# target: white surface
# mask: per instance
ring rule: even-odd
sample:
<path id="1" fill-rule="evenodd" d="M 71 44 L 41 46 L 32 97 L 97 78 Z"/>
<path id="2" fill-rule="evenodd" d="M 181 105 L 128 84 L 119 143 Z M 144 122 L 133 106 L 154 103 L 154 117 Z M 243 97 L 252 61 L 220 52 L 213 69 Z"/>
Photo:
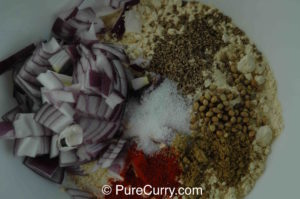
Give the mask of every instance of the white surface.
<path id="1" fill-rule="evenodd" d="M 278 81 L 279 97 L 282 103 L 285 122 L 285 130 L 272 147 L 272 153 L 269 158 L 266 171 L 258 182 L 256 187 L 247 198 L 252 199 L 264 199 L 299 198 L 300 160 L 299 154 L 300 146 L 299 120 L 300 106 L 300 60 L 300 21 L 300 0 L 295 0 L 204 0 L 219 8 L 226 14 L 232 17 L 234 22 L 246 32 L 268 59 Z M 0 0 L 0 60 L 29 43 L 43 39 L 47 39 L 55 14 L 71 0 L 47 0 L 42 1 L 34 0 Z M 11 143 L 0 141 L 0 198 L 25 199 L 62 199 L 68 197 L 59 191 L 56 186 L 44 180 L 22 166 L 21 160 L 13 157 Z M 0 76 L 0 116 L 15 104 L 11 95 L 11 80 L 8 75 Z"/>

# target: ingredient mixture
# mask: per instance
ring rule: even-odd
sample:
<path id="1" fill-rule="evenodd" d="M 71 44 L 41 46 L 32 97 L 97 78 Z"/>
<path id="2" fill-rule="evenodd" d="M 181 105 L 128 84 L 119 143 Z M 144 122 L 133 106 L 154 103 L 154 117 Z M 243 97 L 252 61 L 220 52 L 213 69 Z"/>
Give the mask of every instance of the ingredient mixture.
<path id="1" fill-rule="evenodd" d="M 218 198 L 225 199 L 244 198 L 251 190 L 262 173 L 273 141 L 283 129 L 283 125 L 280 104 L 277 98 L 276 82 L 270 68 L 262 54 L 248 38 L 242 30 L 235 26 L 230 18 L 224 15 L 217 9 L 195 2 L 171 0 L 109 1 L 103 0 L 90 7 L 79 6 L 60 16 L 56 21 L 53 27 L 54 38 L 37 46 L 32 45 L 1 63 L 0 71 L 4 71 L 7 65 L 22 65 L 14 68 L 15 89 L 14 96 L 20 105 L 2 117 L 5 121 L 0 123 L 0 138 L 16 139 L 15 152 L 18 156 L 26 156 L 24 164 L 37 173 L 57 183 L 62 183 L 65 171 L 69 176 L 65 180 L 65 191 L 74 198 L 81 196 L 83 198 L 146 198 L 145 194 L 128 196 L 125 191 L 119 195 L 114 195 L 117 184 L 128 188 L 150 185 L 154 188 L 165 187 L 199 187 L 203 189 L 201 196 L 197 195 L 174 196 L 174 198 Z M 103 196 L 102 185 L 111 184 L 112 194 Z M 147 198 L 170 198 L 171 194 L 158 195 L 154 193 Z"/>

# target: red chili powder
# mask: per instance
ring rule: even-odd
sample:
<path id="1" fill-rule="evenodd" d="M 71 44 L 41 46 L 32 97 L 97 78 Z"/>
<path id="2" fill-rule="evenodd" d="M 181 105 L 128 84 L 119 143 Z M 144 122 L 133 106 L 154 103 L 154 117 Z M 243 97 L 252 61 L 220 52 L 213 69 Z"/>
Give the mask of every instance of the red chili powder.
<path id="1" fill-rule="evenodd" d="M 150 156 L 146 156 L 142 151 L 136 149 L 136 146 L 132 146 L 129 150 L 125 166 L 120 175 L 125 179 L 122 181 L 111 181 L 112 186 L 113 190 L 111 195 L 105 196 L 106 199 L 139 199 L 146 198 L 138 195 L 125 195 L 123 191 L 116 195 L 115 189 L 116 185 L 122 185 L 125 187 L 142 187 L 142 188 L 146 185 L 150 185 L 158 188 L 165 187 L 178 188 L 180 185 L 178 181 L 178 177 L 180 176 L 181 172 L 177 159 L 177 156 L 173 149 L 169 148 L 162 149 L 161 151 Z M 158 199 L 167 198 L 167 196 L 157 196 L 156 194 L 155 198 Z M 148 197 L 150 198 L 155 195 L 153 195 Z"/>

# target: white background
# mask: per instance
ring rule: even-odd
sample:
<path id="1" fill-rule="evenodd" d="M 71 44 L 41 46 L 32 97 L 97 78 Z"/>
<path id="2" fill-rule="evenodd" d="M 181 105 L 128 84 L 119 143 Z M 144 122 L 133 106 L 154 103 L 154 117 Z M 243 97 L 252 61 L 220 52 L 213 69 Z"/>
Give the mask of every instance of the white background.
<path id="1" fill-rule="evenodd" d="M 272 152 L 267 163 L 267 169 L 264 174 L 259 180 L 255 188 L 247 198 L 252 199 L 266 199 L 299 198 L 300 188 L 300 133 L 299 129 L 300 119 L 300 38 L 300 0 L 203 0 L 206 2 L 219 8 L 226 14 L 232 17 L 234 22 L 245 31 L 267 58 L 273 70 L 278 81 L 279 98 L 282 104 L 285 123 L 284 133 L 273 143 Z M 30 43 L 48 38 L 51 26 L 57 13 L 66 7 L 71 0 L 0 0 L 0 60 Z M 13 157 L 12 152 L 12 143 L 5 141 L 0 141 L 0 199 L 63 199 L 68 197 L 58 189 L 58 187 L 34 174 L 23 166 L 20 159 Z M 0 116 L 14 106 L 15 102 L 12 98 L 12 86 L 9 73 L 0 77 Z"/>

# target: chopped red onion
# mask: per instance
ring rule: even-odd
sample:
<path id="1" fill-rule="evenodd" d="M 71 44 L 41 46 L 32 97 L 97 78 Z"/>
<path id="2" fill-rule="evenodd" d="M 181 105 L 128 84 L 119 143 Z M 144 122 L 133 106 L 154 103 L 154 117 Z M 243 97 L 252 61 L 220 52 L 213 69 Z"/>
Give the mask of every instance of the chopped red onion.
<path id="1" fill-rule="evenodd" d="M 139 3 L 139 0 L 112 0 L 111 3 L 112 6 L 113 4 L 113 7 L 117 8 L 117 7 L 121 8 L 122 11 L 118 19 L 114 25 L 112 31 L 112 33 L 116 34 L 116 36 L 120 38 L 125 32 L 125 27 L 124 12 L 129 9 L 129 7 L 133 6 Z"/>
<path id="2" fill-rule="evenodd" d="M 136 65 L 137 65 L 143 68 L 148 66 L 150 64 L 150 60 L 146 59 L 142 57 L 138 57 L 138 58 L 134 60 L 129 64 Z"/>
<path id="3" fill-rule="evenodd" d="M 108 122 L 107 121 L 91 120 L 90 121 L 90 125 L 84 132 L 84 143 L 86 143 L 90 144 L 94 143 L 95 139 L 96 136 L 101 135 L 102 135 L 105 129 L 105 128 L 108 124 Z"/>
<path id="4" fill-rule="evenodd" d="M 121 93 L 117 92 L 118 91 L 114 91 L 106 98 L 105 102 L 110 106 L 110 108 L 114 109 L 116 106 L 124 101 L 124 98 Z"/>
<path id="5" fill-rule="evenodd" d="M 66 20 L 68 20 L 73 17 L 76 16 L 77 12 L 78 14 L 79 8 L 79 6 L 86 0 L 80 0 L 82 1 L 78 4 L 80 5 L 73 5 L 72 4 L 71 9 L 69 9 L 63 12 L 58 15 L 59 17 L 60 18 Z"/>
<path id="6" fill-rule="evenodd" d="M 35 137 L 44 136 L 51 136 L 52 134 L 52 132 L 48 129 L 45 128 L 34 120 L 34 113 L 29 113 L 25 114 L 18 114 L 15 121 L 14 120 L 13 125 L 15 132 L 15 138 Z"/>
<path id="7" fill-rule="evenodd" d="M 97 116 L 97 112 L 99 108 L 101 101 L 100 99 L 99 101 L 99 98 L 95 96 L 90 96 L 88 102 L 88 107 L 87 105 L 88 111 L 88 112 L 90 115 Z"/>
<path id="8" fill-rule="evenodd" d="M 38 101 L 38 99 L 36 99 L 41 97 L 41 93 L 39 89 L 39 87 L 28 82 L 23 79 L 22 79 L 18 74 L 14 80 L 17 85 L 22 88 L 23 92 L 24 90 L 28 96 L 34 101 Z"/>
<path id="9" fill-rule="evenodd" d="M 49 58 L 48 60 L 52 67 L 55 72 L 59 72 L 63 71 L 65 67 L 69 64 L 70 60 L 71 59 L 69 54 L 68 54 L 66 50 L 63 49 L 61 50 Z"/>
<path id="10" fill-rule="evenodd" d="M 40 87 L 41 85 L 39 81 L 35 78 L 35 75 L 30 73 L 26 71 L 25 67 L 22 67 L 19 71 L 18 76 L 27 82 L 35 86 Z"/>
<path id="11" fill-rule="evenodd" d="M 125 69 L 126 78 L 130 83 L 135 77 L 131 70 L 128 68 Z"/>
<path id="12" fill-rule="evenodd" d="M 140 73 L 144 73 L 145 71 L 146 70 L 139 65 L 135 64 L 130 64 L 129 66 L 132 70 Z"/>
<path id="13" fill-rule="evenodd" d="M 63 114 L 57 109 L 53 106 L 49 104 L 45 104 L 35 115 L 35 120 L 42 125 L 43 125 L 48 128 L 57 133 L 59 133 L 63 130 L 68 126 L 73 123 L 73 118 L 68 117 Z"/>
<path id="14" fill-rule="evenodd" d="M 76 107 L 77 110 L 81 112 L 91 116 L 97 118 L 103 119 L 105 114 L 105 110 L 107 110 L 107 106 L 109 106 L 105 103 L 105 99 L 100 96 L 94 96 L 84 95 L 80 95 L 77 102 Z"/>
<path id="15" fill-rule="evenodd" d="M 59 150 L 57 145 L 58 137 L 60 136 L 56 135 L 53 135 L 51 139 L 50 153 L 50 157 L 51 159 L 57 157 L 59 154 Z"/>
<path id="16" fill-rule="evenodd" d="M 85 44 L 86 45 L 92 44 L 94 43 L 98 43 L 98 38 L 97 38 L 94 25 L 92 25 L 94 24 L 90 25 L 89 30 L 85 31 L 78 32 L 78 34 L 77 35 L 81 43 Z"/>
<path id="17" fill-rule="evenodd" d="M 14 147 L 15 151 L 15 155 L 20 156 L 36 157 L 36 156 L 40 155 L 44 155 L 49 153 L 50 151 L 50 138 L 48 137 L 25 137 L 27 138 L 16 139 L 15 145 Z"/>
<path id="18" fill-rule="evenodd" d="M 33 111 L 33 107 L 35 102 L 28 96 L 25 93 L 17 84 L 14 85 L 13 96 L 16 100 L 19 106 L 23 111 L 24 113 Z"/>
<path id="19" fill-rule="evenodd" d="M 20 106 L 18 106 L 14 108 L 9 111 L 2 116 L 3 121 L 9 122 L 13 122 L 15 119 L 17 114 L 23 112 L 24 112 L 24 108 L 23 110 Z"/>
<path id="20" fill-rule="evenodd" d="M 120 139 L 111 144 L 103 155 L 102 155 L 93 169 L 93 171 L 96 171 L 99 167 L 104 168 L 108 168 L 112 165 L 113 161 L 117 158 L 118 155 L 121 151 L 125 145 L 126 144 L 126 140 Z"/>
<path id="21" fill-rule="evenodd" d="M 58 73 L 54 73 L 57 77 L 64 85 L 65 86 L 71 86 L 72 84 L 72 76 L 70 76 Z"/>
<path id="22" fill-rule="evenodd" d="M 96 17 L 96 14 L 92 8 L 88 7 L 83 9 L 82 9 L 77 12 L 76 17 L 75 15 L 76 20 L 80 21 L 84 23 L 91 23 L 93 22 L 95 17 Z"/>
<path id="23" fill-rule="evenodd" d="M 43 177 L 52 181 L 53 182 L 60 184 L 62 183 L 64 176 L 64 169 L 60 168 L 58 163 L 58 159 L 50 159 L 46 156 L 42 156 L 40 157 L 32 158 L 26 157 L 23 163 L 26 166 L 36 173 Z"/>
<path id="24" fill-rule="evenodd" d="M 61 89 L 65 86 L 64 85 L 62 82 L 54 72 L 48 70 L 46 73 L 41 73 L 37 78 L 37 79 L 42 85 L 48 89 L 52 90 L 53 89 Z"/>
<path id="25" fill-rule="evenodd" d="M 145 77 L 140 77 L 132 80 L 131 83 L 132 87 L 134 90 L 138 90 L 150 84 L 149 80 L 147 76 L 143 76 Z"/>
<path id="26" fill-rule="evenodd" d="M 13 126 L 11 122 L 9 122 L 3 121 L 5 122 L 0 122 L 0 138 L 5 139 L 13 139 L 15 136 L 14 130 Z"/>
<path id="27" fill-rule="evenodd" d="M 74 166 L 66 167 L 65 171 L 70 174 L 73 175 L 82 176 L 86 176 L 89 174 L 86 174 L 84 170 L 78 165 L 79 166 Z"/>
<path id="28" fill-rule="evenodd" d="M 115 178 L 120 179 L 118 180 L 123 180 L 123 178 L 120 174 L 124 167 L 126 163 L 127 151 L 126 149 L 124 150 L 122 150 L 117 157 L 113 162 L 111 166 L 108 169 L 109 173 Z M 123 147 L 125 148 L 127 147 Z"/>
<path id="29" fill-rule="evenodd" d="M 99 155 L 109 144 L 109 142 L 101 142 L 103 143 L 90 144 L 86 144 L 81 146 L 77 151 L 77 155 L 81 162 L 82 161 L 90 161 L 96 159 Z"/>
<path id="30" fill-rule="evenodd" d="M 77 165 L 79 164 L 79 161 L 76 155 L 76 154 L 75 150 L 72 151 L 60 152 L 59 159 L 59 163 L 60 167 L 65 167 Z"/>
<path id="31" fill-rule="evenodd" d="M 107 105 L 104 100 L 102 100 L 98 109 L 97 113 L 97 117 L 103 119 L 106 112 L 109 107 Z"/>
<path id="32" fill-rule="evenodd" d="M 23 62 L 32 54 L 36 47 L 35 44 L 31 44 L 26 47 L 13 55 L 4 60 L 0 62 L 0 74 L 4 73 L 4 72 L 17 64 L 19 64 Z"/>
<path id="33" fill-rule="evenodd" d="M 124 52 L 124 50 L 119 50 L 121 49 L 117 48 L 113 45 L 106 45 L 102 43 L 97 43 L 93 45 L 93 49 L 98 49 L 106 51 L 117 57 L 117 59 L 118 59 L 124 62 L 128 62 L 128 58 Z"/>
<path id="34" fill-rule="evenodd" d="M 137 11 L 133 10 L 129 10 L 124 14 L 125 16 L 125 32 L 128 33 L 141 33 L 142 29 L 141 17 Z"/>
<path id="35" fill-rule="evenodd" d="M 101 50 L 94 50 L 94 52 L 96 56 L 96 63 L 98 67 L 100 67 L 101 71 L 102 69 L 110 79 L 113 80 L 113 67 L 107 58 L 102 52 Z"/>
<path id="36" fill-rule="evenodd" d="M 68 103 L 64 102 L 62 103 L 57 107 L 56 108 L 62 113 L 66 116 L 72 118 L 73 118 L 76 112 L 72 105 L 71 105 Z"/>
<path id="37" fill-rule="evenodd" d="M 58 141 L 58 147 L 60 151 L 69 151 L 74 149 L 81 145 L 83 141 L 83 132 L 82 128 L 78 125 L 72 125 L 67 127 L 59 134 Z"/>
<path id="38" fill-rule="evenodd" d="M 57 104 L 57 102 L 64 102 L 71 103 L 75 103 L 76 101 L 74 94 L 70 91 L 60 90 L 55 90 L 43 89 L 42 92 L 42 96 L 46 102 L 54 104 Z"/>
<path id="39" fill-rule="evenodd" d="M 108 109 L 105 114 L 105 119 L 112 122 L 116 122 L 120 121 L 123 114 L 124 109 L 124 105 L 122 104 L 117 105 L 114 109 L 108 108 Z"/>
<path id="40" fill-rule="evenodd" d="M 79 160 L 84 161 L 91 161 L 92 159 L 92 157 L 86 152 L 85 145 L 82 146 L 77 149 L 77 150 L 76 154 L 79 159 Z"/>
<path id="41" fill-rule="evenodd" d="M 77 49 L 76 45 L 69 45 L 65 46 L 65 49 L 67 53 L 68 53 L 73 65 L 76 64 L 78 59 L 80 59 L 80 55 Z"/>
<path id="42" fill-rule="evenodd" d="M 33 157 L 47 155 L 51 158 L 25 158 L 26 165 L 39 174 L 56 182 L 62 182 L 63 169 L 55 170 L 52 163 L 59 158 L 59 167 L 76 166 L 96 158 L 105 151 L 104 160 L 99 159 L 99 165 L 108 168 L 112 161 L 106 160 L 115 158 L 111 153 L 119 153 L 124 145 L 121 140 L 107 148 L 111 140 L 119 130 L 125 106 L 124 102 L 127 96 L 127 80 L 123 64 L 130 63 L 122 46 L 111 44 L 100 44 L 96 33 L 103 33 L 103 31 L 112 31 L 120 35 L 124 28 L 123 15 L 129 6 L 138 3 L 133 0 L 114 1 L 104 0 L 97 3 L 98 7 L 76 7 L 58 18 L 52 28 L 53 34 L 60 39 L 61 45 L 54 37 L 45 43 L 41 42 L 36 48 L 33 44 L 4 61 L 0 62 L 0 72 L 4 71 L 8 64 L 15 65 L 23 62 L 25 63 L 13 72 L 15 84 L 14 95 L 20 105 L 4 115 L 5 122 L 0 122 L 0 138 L 15 139 L 15 155 Z M 69 130 L 75 126 L 79 127 L 75 132 Z M 49 162 L 51 169 L 45 166 Z M 117 147 L 113 151 L 112 147 Z"/>
<path id="43" fill-rule="evenodd" d="M 35 62 L 31 59 L 30 59 L 26 62 L 25 63 L 23 67 L 24 67 L 24 71 L 25 70 L 36 77 L 37 76 L 41 73 L 43 73 L 47 71 L 47 67 L 43 66 L 40 65 Z"/>
<path id="44" fill-rule="evenodd" d="M 112 87 L 111 85 L 112 81 L 107 75 L 107 74 L 103 72 L 99 72 L 91 71 L 89 73 L 89 83 L 92 88 L 97 92 L 97 91 L 105 96 L 109 95 L 110 91 L 111 91 Z"/>
<path id="45" fill-rule="evenodd" d="M 124 68 L 121 63 L 117 60 L 114 60 L 112 61 L 116 72 L 117 72 L 120 78 L 121 82 L 121 89 L 120 93 L 121 92 L 123 96 L 127 96 L 127 80 L 126 75 L 124 69 Z"/>
<path id="46" fill-rule="evenodd" d="M 47 43 L 42 43 L 42 51 L 41 51 L 43 54 L 40 56 L 42 56 L 42 58 L 44 53 L 45 55 L 45 57 L 48 57 L 56 53 L 61 47 L 55 38 L 51 38 L 50 41 L 46 42 Z"/>
<path id="47" fill-rule="evenodd" d="M 111 6 L 114 7 L 125 7 L 123 8 L 127 9 L 130 7 L 128 6 L 133 6 L 139 3 L 139 0 L 111 0 L 110 3 Z"/>
<path id="48" fill-rule="evenodd" d="M 52 32 L 53 32 L 55 36 L 66 41 L 71 41 L 73 40 L 77 30 L 67 22 L 60 18 L 57 18 L 52 28 Z"/>
<path id="49" fill-rule="evenodd" d="M 45 121 L 49 115 L 51 113 L 55 111 L 56 110 L 52 108 L 54 107 L 50 104 L 44 104 L 40 110 L 36 113 L 34 118 L 36 121 L 45 122 Z M 49 109 L 52 110 L 50 113 Z"/>

